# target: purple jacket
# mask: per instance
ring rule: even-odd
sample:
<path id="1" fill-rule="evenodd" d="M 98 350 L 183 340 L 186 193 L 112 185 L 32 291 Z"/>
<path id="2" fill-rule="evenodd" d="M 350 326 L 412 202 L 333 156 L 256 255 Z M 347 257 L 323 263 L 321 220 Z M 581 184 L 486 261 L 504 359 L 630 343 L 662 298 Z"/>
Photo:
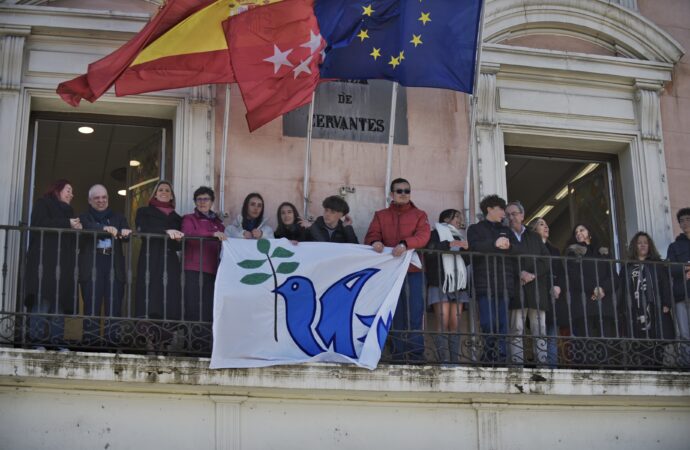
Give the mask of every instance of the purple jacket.
<path id="1" fill-rule="evenodd" d="M 195 209 L 194 213 L 183 216 L 181 230 L 185 235 L 185 237 L 212 237 L 215 232 L 223 232 L 225 228 L 220 218 L 209 219 Z M 217 240 L 204 240 L 201 270 L 207 273 L 215 274 L 217 271 L 221 246 L 221 242 Z M 193 239 L 186 240 L 184 267 L 185 270 L 200 271 L 200 240 Z"/>

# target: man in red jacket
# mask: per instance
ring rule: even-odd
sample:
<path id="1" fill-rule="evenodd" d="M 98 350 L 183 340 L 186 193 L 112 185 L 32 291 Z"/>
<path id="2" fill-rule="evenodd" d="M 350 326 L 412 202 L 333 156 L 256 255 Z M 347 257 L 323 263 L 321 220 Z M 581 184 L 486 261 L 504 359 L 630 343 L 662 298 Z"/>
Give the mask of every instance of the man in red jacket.
<path id="1" fill-rule="evenodd" d="M 390 188 L 391 202 L 388 208 L 376 212 L 365 237 L 365 244 L 371 245 L 376 252 L 382 252 L 384 247 L 393 247 L 392 255 L 397 258 L 410 249 L 424 248 L 430 239 L 430 228 L 426 213 L 415 206 L 410 200 L 411 194 L 410 184 L 406 179 L 398 178 L 392 181 Z M 393 360 L 423 361 L 424 351 L 424 336 L 419 333 L 407 333 L 402 331 L 417 331 L 422 329 L 424 309 L 423 286 L 423 274 L 421 269 L 410 265 L 398 302 L 390 332 Z"/>

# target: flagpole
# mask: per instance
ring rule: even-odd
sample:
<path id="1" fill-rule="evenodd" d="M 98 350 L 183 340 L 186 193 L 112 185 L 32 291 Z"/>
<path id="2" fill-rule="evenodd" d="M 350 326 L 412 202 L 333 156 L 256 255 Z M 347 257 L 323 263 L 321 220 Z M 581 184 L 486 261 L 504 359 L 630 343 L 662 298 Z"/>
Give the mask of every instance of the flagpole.
<path id="1" fill-rule="evenodd" d="M 309 108 L 308 119 L 307 137 L 305 161 L 303 191 L 303 213 L 305 219 L 309 219 L 309 199 L 310 195 L 309 190 L 310 189 L 309 185 L 311 161 L 311 147 L 312 141 L 313 119 L 315 100 L 315 94 L 316 90 L 313 91 Z"/>
<path id="2" fill-rule="evenodd" d="M 396 114 L 397 102 L 398 86 L 398 82 L 393 82 L 391 100 L 391 109 L 389 125 L 389 130 L 387 154 L 386 175 L 386 183 L 384 187 L 384 207 L 388 207 L 388 203 L 389 197 L 388 192 L 392 176 L 392 166 L 393 148 L 395 132 Z"/>
<path id="3" fill-rule="evenodd" d="M 477 160 L 476 149 L 476 122 L 477 106 L 478 100 L 476 94 L 478 87 L 481 64 L 483 25 L 484 13 L 484 1 L 481 1 L 481 7 L 477 44 L 475 68 L 473 84 L 473 92 L 470 96 L 470 128 L 468 148 L 468 159 L 465 183 L 464 196 L 464 213 L 467 226 L 472 223 L 470 208 L 470 197 L 471 183 L 472 179 L 478 177 L 474 166 Z M 474 186 L 475 194 L 477 196 L 477 186 Z M 476 213 L 476 205 L 473 204 L 473 208 Z M 475 185 L 478 180 L 475 179 Z"/>
<path id="4" fill-rule="evenodd" d="M 225 91 L 225 96 L 224 113 L 222 137 L 221 156 L 220 189 L 220 194 L 219 201 L 221 214 L 224 218 L 226 214 L 225 207 L 225 184 L 226 166 L 228 143 L 227 144 L 228 136 L 230 105 L 230 84 L 226 82 Z"/>

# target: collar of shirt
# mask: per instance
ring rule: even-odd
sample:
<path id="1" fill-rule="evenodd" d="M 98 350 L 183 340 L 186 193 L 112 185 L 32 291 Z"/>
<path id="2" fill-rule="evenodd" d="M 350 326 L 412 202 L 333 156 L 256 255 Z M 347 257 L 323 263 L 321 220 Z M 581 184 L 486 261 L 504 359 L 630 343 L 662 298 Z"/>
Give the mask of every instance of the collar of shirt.
<path id="1" fill-rule="evenodd" d="M 526 229 L 524 225 L 523 225 L 519 233 L 514 230 L 511 229 L 511 230 L 519 242 L 521 242 L 522 235 L 523 235 Z"/>

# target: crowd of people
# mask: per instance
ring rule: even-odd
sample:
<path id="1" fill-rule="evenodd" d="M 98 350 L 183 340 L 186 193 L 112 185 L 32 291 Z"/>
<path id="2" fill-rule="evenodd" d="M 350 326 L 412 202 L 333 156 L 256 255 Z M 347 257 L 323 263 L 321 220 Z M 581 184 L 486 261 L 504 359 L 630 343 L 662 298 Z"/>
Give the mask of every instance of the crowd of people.
<path id="1" fill-rule="evenodd" d="M 460 318 L 471 302 L 476 308 L 482 338 L 481 360 L 490 363 L 524 364 L 529 353 L 536 364 L 555 366 L 561 361 L 590 365 L 602 364 L 601 352 L 592 351 L 592 339 L 635 338 L 633 349 L 655 364 L 666 356 L 663 345 L 645 346 L 643 342 L 675 339 L 690 340 L 688 312 L 690 285 L 690 208 L 683 208 L 676 214 L 682 232 L 670 246 L 664 263 L 650 235 L 639 231 L 630 241 L 626 263 L 618 264 L 611 258 L 587 224 L 576 224 L 562 253 L 550 243 L 548 222 L 538 217 L 525 225 L 525 210 L 520 202 L 508 202 L 496 195 L 486 196 L 479 205 L 484 219 L 466 228 L 460 210 L 444 209 L 432 229 L 427 214 L 411 202 L 411 184 L 400 177 L 390 184 L 390 205 L 373 216 L 363 242 L 378 253 L 389 247 L 394 258 L 410 250 L 420 250 L 424 255 L 422 268 L 415 264 L 409 266 L 388 339 L 392 361 L 425 362 L 424 318 L 427 306 L 435 319 L 433 349 L 439 362 L 458 363 L 461 358 Z M 228 227 L 213 209 L 215 194 L 210 187 L 201 187 L 193 193 L 194 211 L 181 217 L 176 210 L 176 198 L 171 182 L 158 181 L 147 204 L 137 209 L 134 228 L 121 213 L 110 210 L 106 186 L 97 184 L 88 189 L 88 210 L 77 216 L 70 205 L 74 195 L 68 180 L 57 180 L 34 205 L 24 279 L 25 306 L 31 314 L 28 337 L 36 346 L 47 345 L 65 347 L 63 315 L 84 315 L 81 346 L 119 347 L 123 339 L 120 317 L 141 318 L 141 348 L 160 350 L 146 328 L 151 322 L 198 322 L 201 331 L 194 336 L 201 343 L 193 348 L 202 352 L 210 350 L 214 284 L 221 254 L 221 242 L 229 238 L 246 239 L 286 238 L 296 245 L 304 241 L 358 244 L 347 202 L 337 195 L 322 200 L 323 214 L 312 221 L 302 218 L 294 205 L 285 201 L 277 209 L 275 230 L 269 225 L 262 195 L 253 192 L 245 197 L 240 214 Z M 133 306 L 122 304 L 128 279 L 123 242 L 130 239 L 134 230 L 140 239 Z M 533 347 L 528 350 L 525 337 L 527 325 Z"/>

